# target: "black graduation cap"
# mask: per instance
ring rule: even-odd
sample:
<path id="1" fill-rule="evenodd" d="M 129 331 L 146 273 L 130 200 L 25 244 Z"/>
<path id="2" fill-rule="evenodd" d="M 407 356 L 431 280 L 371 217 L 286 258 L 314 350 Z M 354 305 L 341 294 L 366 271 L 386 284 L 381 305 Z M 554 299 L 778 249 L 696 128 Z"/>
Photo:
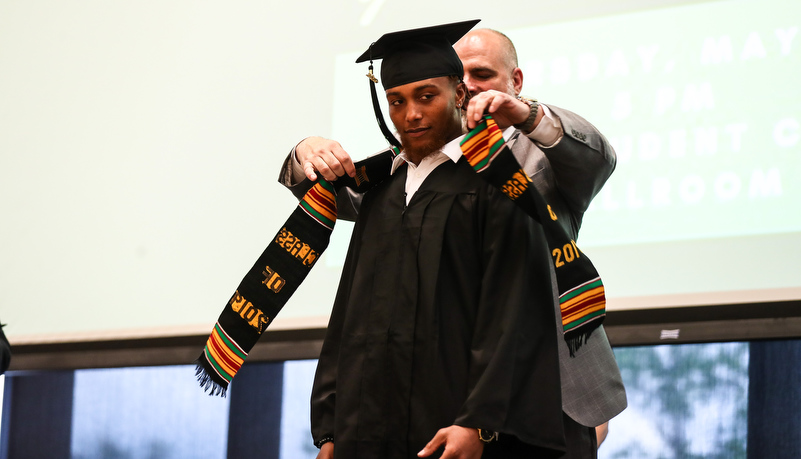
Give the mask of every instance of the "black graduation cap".
<path id="1" fill-rule="evenodd" d="M 371 94 L 376 118 L 384 136 L 393 145 L 400 149 L 400 143 L 386 126 L 379 106 L 375 85 L 377 81 L 373 75 L 373 60 L 383 59 L 381 70 L 381 79 L 383 87 L 387 89 L 430 78 L 455 75 L 461 78 L 464 72 L 461 62 L 452 45 L 477 24 L 480 20 L 466 21 L 389 33 L 384 35 L 375 42 L 357 59 L 356 63 L 370 61 L 369 73 Z"/>

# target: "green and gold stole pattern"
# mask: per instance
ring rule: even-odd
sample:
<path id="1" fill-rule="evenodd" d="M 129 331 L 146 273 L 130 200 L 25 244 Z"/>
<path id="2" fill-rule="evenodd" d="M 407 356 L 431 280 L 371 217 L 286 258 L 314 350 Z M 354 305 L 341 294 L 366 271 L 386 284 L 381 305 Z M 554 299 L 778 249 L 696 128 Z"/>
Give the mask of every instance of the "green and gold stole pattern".
<path id="1" fill-rule="evenodd" d="M 307 192 L 289 218 L 242 280 L 224 308 L 212 330 L 201 355 L 196 361 L 196 372 L 200 385 L 212 395 L 225 396 L 229 384 L 262 334 L 298 287 L 327 247 L 337 217 L 336 190 L 346 186 L 357 191 L 365 191 L 389 175 L 393 158 L 398 150 L 391 150 L 356 163 L 357 174 L 354 178 L 344 177 L 333 183 L 323 180 L 318 182 Z"/>
<path id="2" fill-rule="evenodd" d="M 501 131 L 491 116 L 485 116 L 481 123 L 464 137 L 460 145 L 465 157 L 476 172 L 517 204 L 529 215 L 542 224 L 556 273 L 563 331 L 572 356 L 577 351 L 595 329 L 600 326 L 605 316 L 605 293 L 603 284 L 595 268 L 587 256 L 581 252 L 565 230 L 557 221 L 557 217 L 542 195 L 536 189 L 513 155 L 503 139 Z"/>

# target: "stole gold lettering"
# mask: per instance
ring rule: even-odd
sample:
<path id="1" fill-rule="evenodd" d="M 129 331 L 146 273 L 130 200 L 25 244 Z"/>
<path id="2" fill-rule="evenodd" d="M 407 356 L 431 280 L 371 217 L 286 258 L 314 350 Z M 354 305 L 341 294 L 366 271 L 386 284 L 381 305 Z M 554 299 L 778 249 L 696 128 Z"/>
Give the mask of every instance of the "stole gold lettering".
<path id="1" fill-rule="evenodd" d="M 547 205 L 547 209 L 550 215 L 550 218 L 553 220 L 551 221 L 555 221 L 557 220 L 557 216 L 552 209 L 550 205 Z"/>
<path id="2" fill-rule="evenodd" d="M 256 308 L 251 302 L 246 300 L 237 290 L 229 302 L 233 311 L 237 313 L 251 326 L 255 328 L 260 335 L 266 327 L 269 320 L 260 309 Z"/>
<path id="3" fill-rule="evenodd" d="M 302 250 L 304 245 L 308 247 L 308 245 L 303 243 L 298 240 L 295 240 L 295 241 L 291 248 L 288 249 L 289 253 L 298 258 L 302 259 L 302 258 L 299 254 L 301 250 Z"/>
<path id="4" fill-rule="evenodd" d="M 245 298 L 240 295 L 238 291 L 237 291 L 232 298 L 230 302 L 232 308 L 235 312 L 239 313 L 245 305 L 249 303 Z"/>
<path id="5" fill-rule="evenodd" d="M 528 184 L 532 181 L 521 168 L 518 172 L 514 173 L 511 179 L 507 181 L 504 185 L 500 187 L 501 191 L 513 200 L 517 199 L 528 188 Z"/>
<path id="6" fill-rule="evenodd" d="M 553 249 L 552 254 L 554 258 L 554 264 L 556 268 L 560 268 L 566 264 L 571 262 L 580 257 L 581 253 L 573 239 L 570 242 L 566 244 L 561 248 L 557 248 Z"/>
<path id="7" fill-rule="evenodd" d="M 285 227 L 281 229 L 276 237 L 276 238 L 275 242 L 280 245 L 282 245 L 288 235 L 288 232 Z"/>
<path id="8" fill-rule="evenodd" d="M 301 262 L 304 266 L 311 267 L 319 256 L 320 255 L 307 244 L 302 241 L 284 227 L 278 234 L 274 242 L 286 250 L 290 254 Z"/>
<path id="9" fill-rule="evenodd" d="M 308 256 L 304 259 L 304 265 L 309 266 L 313 265 L 316 260 L 318 256 L 318 255 L 315 251 L 311 251 Z"/>
<path id="10" fill-rule="evenodd" d="M 302 244 L 302 246 L 298 249 L 296 255 L 295 253 L 296 258 L 303 259 L 305 259 L 311 249 L 311 247 L 307 244 Z"/>
<path id="11" fill-rule="evenodd" d="M 262 272 L 265 278 L 262 283 L 275 293 L 279 293 L 286 282 L 279 274 L 268 266 L 266 266 L 265 271 Z"/>
<path id="12" fill-rule="evenodd" d="M 369 179 L 366 173 L 366 166 L 362 166 L 356 170 L 356 173 L 354 177 L 355 183 L 356 181 L 356 186 L 360 186 L 363 182 L 367 182 L 370 180 Z"/>

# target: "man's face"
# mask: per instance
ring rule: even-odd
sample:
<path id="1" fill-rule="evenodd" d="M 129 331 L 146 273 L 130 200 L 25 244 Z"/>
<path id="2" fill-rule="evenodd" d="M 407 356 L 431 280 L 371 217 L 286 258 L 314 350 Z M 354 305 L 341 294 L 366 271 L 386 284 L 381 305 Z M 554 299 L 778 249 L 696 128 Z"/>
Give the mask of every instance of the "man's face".
<path id="1" fill-rule="evenodd" d="M 448 77 L 439 77 L 419 81 L 391 88 L 386 91 L 390 117 L 400 136 L 401 143 L 407 155 L 416 163 L 425 156 L 439 149 L 451 140 L 461 134 L 461 119 L 457 103 L 461 104 L 464 98 L 464 86 L 456 83 Z"/>
<path id="2" fill-rule="evenodd" d="M 478 30 L 468 34 L 457 42 L 454 47 L 464 67 L 464 81 L 470 94 L 474 95 L 491 89 L 517 96 L 522 88 L 522 71 L 508 61 L 501 39 L 490 32 L 483 30 Z"/>

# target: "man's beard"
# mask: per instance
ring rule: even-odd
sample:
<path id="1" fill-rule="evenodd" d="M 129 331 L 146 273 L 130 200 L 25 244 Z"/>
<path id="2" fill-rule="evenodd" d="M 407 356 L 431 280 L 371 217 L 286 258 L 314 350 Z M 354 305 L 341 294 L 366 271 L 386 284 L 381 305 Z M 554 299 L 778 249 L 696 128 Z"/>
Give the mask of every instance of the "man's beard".
<path id="1" fill-rule="evenodd" d="M 431 154 L 442 149 L 451 139 L 447 139 L 448 135 L 444 134 L 444 133 L 431 139 L 425 143 L 421 144 L 420 143 L 412 144 L 412 142 L 407 140 L 406 134 L 400 133 L 401 142 L 404 151 L 408 157 L 422 159 Z"/>

